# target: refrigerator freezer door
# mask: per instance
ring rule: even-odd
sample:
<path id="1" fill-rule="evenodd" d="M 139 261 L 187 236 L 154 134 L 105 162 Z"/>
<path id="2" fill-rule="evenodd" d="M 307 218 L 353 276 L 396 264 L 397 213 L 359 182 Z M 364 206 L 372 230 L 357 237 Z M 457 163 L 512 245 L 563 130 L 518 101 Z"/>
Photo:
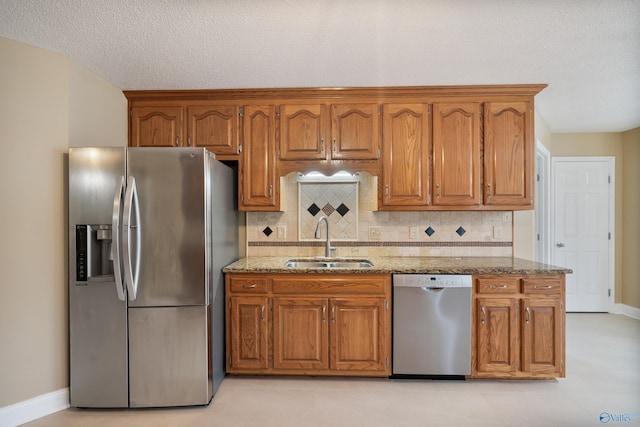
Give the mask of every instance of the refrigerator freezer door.
<path id="1" fill-rule="evenodd" d="M 129 148 L 128 153 L 128 175 L 135 178 L 139 202 L 140 224 L 144 231 L 141 238 L 141 254 L 139 279 L 136 299 L 128 303 L 130 307 L 201 305 L 208 304 L 208 284 L 206 276 L 205 221 L 205 149 Z"/>
<path id="2" fill-rule="evenodd" d="M 211 365 L 208 344 L 210 306 L 193 306 L 189 307 L 159 307 L 129 308 L 130 346 L 130 407 L 150 407 L 204 405 L 208 404 L 212 397 Z"/>
<path id="3" fill-rule="evenodd" d="M 114 195 L 125 174 L 125 148 L 70 148 L 69 153 L 69 290 L 70 392 L 70 405 L 76 407 L 128 407 L 127 362 L 127 303 L 118 298 L 112 262 L 108 259 L 114 251 L 109 249 L 109 235 L 113 235 L 111 228 L 113 211 Z M 86 241 L 77 241 L 79 237 Z M 100 259 L 91 260 L 95 256 Z"/>

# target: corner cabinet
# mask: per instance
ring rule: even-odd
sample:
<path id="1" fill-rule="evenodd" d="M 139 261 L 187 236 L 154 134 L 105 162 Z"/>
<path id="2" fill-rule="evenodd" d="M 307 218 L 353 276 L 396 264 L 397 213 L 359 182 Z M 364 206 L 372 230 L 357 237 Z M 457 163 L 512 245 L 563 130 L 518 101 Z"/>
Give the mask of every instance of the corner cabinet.
<path id="1" fill-rule="evenodd" d="M 312 375 L 332 375 L 386 377 L 391 373 L 390 301 L 391 279 L 389 275 L 281 274 L 277 275 L 255 274 L 230 274 L 226 276 L 227 296 L 227 372 L 233 374 Z"/>
<path id="2" fill-rule="evenodd" d="M 539 275 L 531 276 L 488 275 L 474 277 L 474 307 L 472 345 L 472 378 L 556 378 L 565 376 L 565 298 L 564 275 Z"/>

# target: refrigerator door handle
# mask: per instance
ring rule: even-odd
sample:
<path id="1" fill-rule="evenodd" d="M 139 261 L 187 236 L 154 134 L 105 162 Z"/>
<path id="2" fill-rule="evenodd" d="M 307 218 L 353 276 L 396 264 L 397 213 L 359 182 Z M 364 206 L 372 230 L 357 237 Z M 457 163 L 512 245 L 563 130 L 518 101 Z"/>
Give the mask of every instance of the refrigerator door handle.
<path id="1" fill-rule="evenodd" d="M 111 247 L 113 263 L 115 282 L 116 289 L 119 300 L 125 301 L 126 297 L 123 282 L 120 244 L 120 219 L 123 194 L 125 186 L 125 177 L 122 176 L 119 184 L 116 189 L 113 202 L 112 223 L 112 247 Z"/>
<path id="2" fill-rule="evenodd" d="M 123 256 L 125 264 L 125 278 L 130 300 L 135 300 L 137 295 L 138 283 L 140 269 L 141 249 L 141 232 L 139 207 L 137 191 L 134 177 L 128 177 L 127 182 L 127 187 L 125 195 L 123 221 Z M 131 228 L 135 233 L 135 253 L 132 253 L 132 243 Z"/>

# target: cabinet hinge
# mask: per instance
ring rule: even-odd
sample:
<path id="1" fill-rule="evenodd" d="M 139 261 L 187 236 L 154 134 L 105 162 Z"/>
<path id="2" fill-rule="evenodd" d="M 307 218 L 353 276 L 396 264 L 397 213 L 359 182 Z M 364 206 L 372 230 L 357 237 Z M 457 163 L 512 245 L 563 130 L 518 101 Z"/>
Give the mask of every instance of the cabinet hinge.
<path id="1" fill-rule="evenodd" d="M 274 364 L 273 358 L 272 355 L 270 358 L 269 356 L 269 364 L 272 369 Z"/>
<path id="2" fill-rule="evenodd" d="M 608 178 L 608 183 L 611 184 L 611 175 L 609 175 Z"/>
<path id="3" fill-rule="evenodd" d="M 232 306 L 231 305 L 231 301 L 229 298 L 228 303 L 228 307 L 230 310 Z"/>
<path id="4" fill-rule="evenodd" d="M 431 106 L 429 103 L 428 108 L 428 114 L 431 114 Z"/>
<path id="5" fill-rule="evenodd" d="M 608 297 L 611 297 L 611 290 L 609 287 L 608 292 Z"/>
<path id="6" fill-rule="evenodd" d="M 237 154 L 243 153 L 242 152 L 243 148 L 242 144 L 239 144 L 238 147 Z"/>
<path id="7" fill-rule="evenodd" d="M 388 300 L 385 300 L 384 305 L 385 303 L 385 310 L 388 310 Z"/>
<path id="8" fill-rule="evenodd" d="M 239 112 L 239 116 L 243 117 L 244 115 L 244 107 L 239 107 L 238 114 Z"/>
<path id="9" fill-rule="evenodd" d="M 389 368 L 389 359 L 387 358 L 385 358 L 385 362 L 386 368 Z"/>
<path id="10" fill-rule="evenodd" d="M 378 115 L 381 115 L 381 105 L 378 105 L 377 108 Z"/>
<path id="11" fill-rule="evenodd" d="M 540 175 L 538 174 L 536 174 L 536 181 L 539 182 L 540 182 Z"/>
<path id="12" fill-rule="evenodd" d="M 244 196 L 242 193 L 240 196 L 240 201 L 243 202 L 244 202 Z"/>
<path id="13" fill-rule="evenodd" d="M 280 149 L 277 149 L 277 156 L 279 160 L 281 157 L 281 153 Z"/>
<path id="14" fill-rule="evenodd" d="M 273 299 L 270 299 L 269 302 L 270 309 L 273 309 Z"/>
<path id="15" fill-rule="evenodd" d="M 537 241 L 540 241 L 540 235 L 538 232 L 537 237 Z"/>
<path id="16" fill-rule="evenodd" d="M 516 368 L 519 369 L 520 369 L 519 362 L 519 360 L 516 360 Z"/>
<path id="17" fill-rule="evenodd" d="M 232 357 L 230 356 L 229 355 L 228 360 L 229 366 L 232 366 Z"/>
<path id="18" fill-rule="evenodd" d="M 276 117 L 279 118 L 280 116 L 280 108 L 278 107 L 277 106 L 275 111 L 276 113 Z"/>
<path id="19" fill-rule="evenodd" d="M 131 107 L 130 109 L 130 115 L 132 118 L 132 116 L 133 111 Z"/>
<path id="20" fill-rule="evenodd" d="M 378 147 L 377 154 L 377 155 L 378 160 L 381 156 L 381 151 Z"/>
<path id="21" fill-rule="evenodd" d="M 608 240 L 611 240 L 611 232 L 608 232 Z"/>

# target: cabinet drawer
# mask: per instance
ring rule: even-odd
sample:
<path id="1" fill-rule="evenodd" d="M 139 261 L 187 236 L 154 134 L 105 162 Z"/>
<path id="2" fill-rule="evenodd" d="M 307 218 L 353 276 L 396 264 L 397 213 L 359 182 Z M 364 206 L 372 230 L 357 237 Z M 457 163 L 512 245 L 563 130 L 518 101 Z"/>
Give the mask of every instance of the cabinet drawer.
<path id="1" fill-rule="evenodd" d="M 294 275 L 288 275 L 288 277 L 279 277 L 273 279 L 273 294 L 314 294 L 331 295 L 356 294 L 385 295 L 389 282 L 388 278 L 357 275 L 345 276 L 321 275 L 301 277 Z"/>
<path id="2" fill-rule="evenodd" d="M 523 279 L 522 288 L 522 293 L 533 294 L 539 293 L 548 294 L 556 294 L 561 293 L 562 289 L 562 282 L 558 280 L 530 279 Z"/>
<path id="3" fill-rule="evenodd" d="M 478 293 L 500 294 L 507 293 L 517 293 L 518 291 L 519 278 L 499 277 L 494 278 L 482 278 L 476 279 L 476 289 Z"/>
<path id="4" fill-rule="evenodd" d="M 234 277 L 230 279 L 230 292 L 255 293 L 266 293 L 268 290 L 269 278 L 245 277 Z"/>

